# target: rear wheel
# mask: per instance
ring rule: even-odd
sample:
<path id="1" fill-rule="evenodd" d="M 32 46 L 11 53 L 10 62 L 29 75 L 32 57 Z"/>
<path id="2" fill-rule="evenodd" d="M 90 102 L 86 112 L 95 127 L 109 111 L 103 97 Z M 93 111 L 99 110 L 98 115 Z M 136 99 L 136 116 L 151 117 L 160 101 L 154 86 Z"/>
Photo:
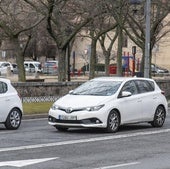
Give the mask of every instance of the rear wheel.
<path id="1" fill-rule="evenodd" d="M 19 127 L 21 123 L 22 114 L 21 113 L 19 109 L 15 108 L 13 108 L 10 112 L 6 120 L 5 125 L 6 128 L 11 130 L 15 130 L 15 129 L 19 128 Z"/>
<path id="2" fill-rule="evenodd" d="M 107 129 L 106 127 L 107 132 L 113 133 L 118 131 L 120 124 L 120 117 L 118 112 L 114 110 L 110 112 L 107 120 Z"/>
<path id="3" fill-rule="evenodd" d="M 152 126 L 155 127 L 162 127 L 165 121 L 166 114 L 165 110 L 162 106 L 158 106 L 158 108 L 156 110 L 154 117 L 154 119 L 151 123 Z"/>
<path id="4" fill-rule="evenodd" d="M 65 127 L 55 126 L 55 128 L 59 131 L 63 132 L 68 130 L 69 129 Z"/>

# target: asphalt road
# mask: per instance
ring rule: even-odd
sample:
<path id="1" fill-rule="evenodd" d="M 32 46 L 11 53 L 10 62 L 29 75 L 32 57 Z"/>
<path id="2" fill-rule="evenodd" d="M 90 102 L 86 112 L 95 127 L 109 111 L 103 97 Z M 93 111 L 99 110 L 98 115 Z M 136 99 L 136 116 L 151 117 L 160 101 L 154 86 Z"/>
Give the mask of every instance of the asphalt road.
<path id="1" fill-rule="evenodd" d="M 28 169 L 170 169 L 170 113 L 167 117 L 164 127 L 160 128 L 153 128 L 148 124 L 129 125 L 121 127 L 117 133 L 113 134 L 106 133 L 102 130 L 80 129 L 73 129 L 66 132 L 59 132 L 54 128 L 48 125 L 47 119 L 39 119 L 23 120 L 20 129 L 16 131 L 9 131 L 4 128 L 2 124 L 0 127 L 0 169 L 13 169 L 17 168 Z"/>

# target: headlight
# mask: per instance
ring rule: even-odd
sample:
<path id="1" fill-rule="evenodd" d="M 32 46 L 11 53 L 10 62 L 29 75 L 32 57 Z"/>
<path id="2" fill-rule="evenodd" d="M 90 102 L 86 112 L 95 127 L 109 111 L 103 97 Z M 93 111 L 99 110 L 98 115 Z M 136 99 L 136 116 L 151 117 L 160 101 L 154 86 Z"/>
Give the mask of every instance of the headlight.
<path id="1" fill-rule="evenodd" d="M 105 104 L 97 106 L 87 107 L 86 110 L 89 111 L 97 111 L 103 107 L 104 105 Z"/>
<path id="2" fill-rule="evenodd" d="M 53 104 L 51 108 L 53 110 L 55 110 L 59 108 L 57 105 Z"/>

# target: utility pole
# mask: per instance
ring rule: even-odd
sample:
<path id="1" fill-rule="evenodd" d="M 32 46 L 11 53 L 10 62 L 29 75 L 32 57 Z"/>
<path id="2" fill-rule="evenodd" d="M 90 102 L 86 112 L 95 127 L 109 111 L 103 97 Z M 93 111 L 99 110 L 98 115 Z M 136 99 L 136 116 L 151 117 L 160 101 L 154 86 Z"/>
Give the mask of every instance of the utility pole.
<path id="1" fill-rule="evenodd" d="M 146 0 L 146 7 L 145 11 L 146 19 L 146 24 L 145 39 L 145 50 L 144 65 L 144 76 L 145 78 L 149 78 L 150 68 L 150 12 L 151 0 Z"/>

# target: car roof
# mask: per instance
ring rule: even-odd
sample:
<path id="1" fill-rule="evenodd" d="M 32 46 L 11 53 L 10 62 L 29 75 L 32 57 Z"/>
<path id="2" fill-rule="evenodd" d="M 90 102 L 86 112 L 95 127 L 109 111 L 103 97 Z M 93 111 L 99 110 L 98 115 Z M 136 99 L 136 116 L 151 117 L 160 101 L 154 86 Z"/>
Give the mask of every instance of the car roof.
<path id="1" fill-rule="evenodd" d="M 121 81 L 124 82 L 122 81 L 136 80 L 144 80 L 155 81 L 153 79 L 140 77 L 100 77 L 92 79 L 94 81 Z"/>
<path id="2" fill-rule="evenodd" d="M 59 62 L 56 60 L 48 60 L 50 61 L 46 61 L 46 63 L 51 63 L 51 62 L 55 63 Z"/>
<path id="3" fill-rule="evenodd" d="M 12 64 L 10 62 L 6 61 L 0 61 L 0 64 L 7 63 Z"/>
<path id="4" fill-rule="evenodd" d="M 24 63 L 41 63 L 38 61 L 24 61 Z"/>

